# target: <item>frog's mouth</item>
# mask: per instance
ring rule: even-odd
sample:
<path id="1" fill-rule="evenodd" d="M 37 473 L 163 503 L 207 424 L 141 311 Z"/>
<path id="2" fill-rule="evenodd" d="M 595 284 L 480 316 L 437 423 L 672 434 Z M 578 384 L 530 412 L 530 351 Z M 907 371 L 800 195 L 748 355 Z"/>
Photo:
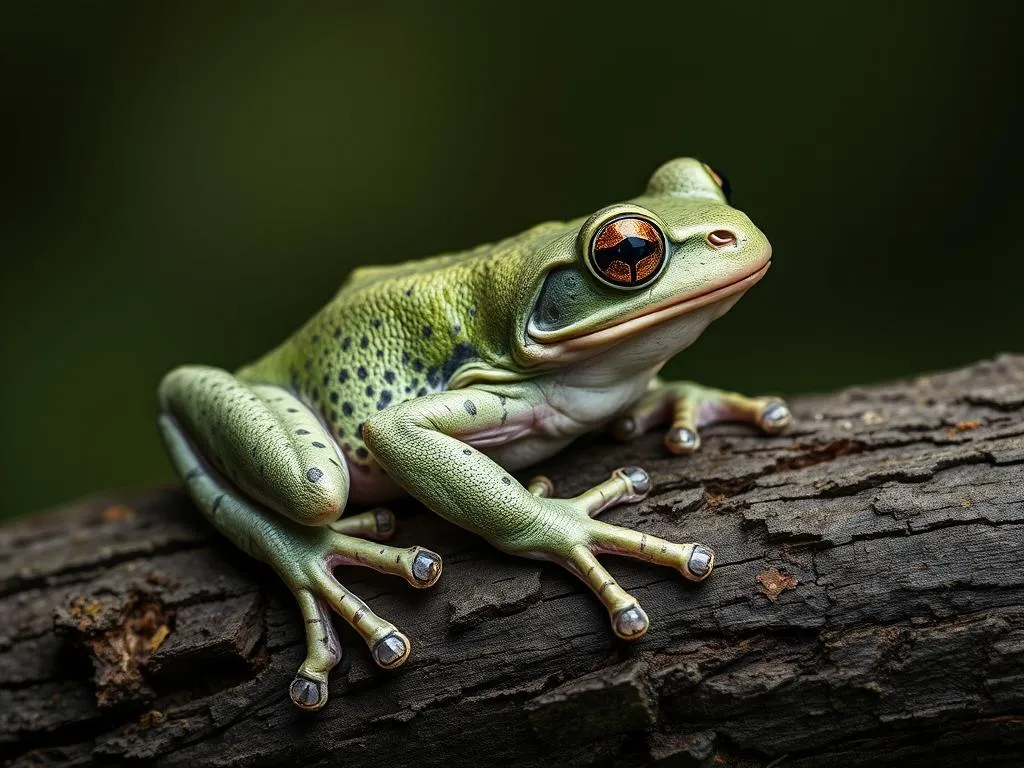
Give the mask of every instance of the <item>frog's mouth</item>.
<path id="1" fill-rule="evenodd" d="M 536 343 L 523 350 L 533 364 L 562 363 L 577 359 L 597 347 L 606 347 L 621 340 L 633 337 L 647 329 L 674 318 L 716 303 L 724 299 L 747 290 L 759 281 L 767 271 L 772 262 L 768 261 L 758 269 L 746 276 L 725 285 L 714 287 L 703 293 L 680 300 L 676 298 L 623 317 L 616 318 L 614 323 L 596 330 L 582 331 L 575 335 L 564 336 L 561 332 L 545 332 L 534 327 L 532 321 L 528 327 L 527 336 Z"/>

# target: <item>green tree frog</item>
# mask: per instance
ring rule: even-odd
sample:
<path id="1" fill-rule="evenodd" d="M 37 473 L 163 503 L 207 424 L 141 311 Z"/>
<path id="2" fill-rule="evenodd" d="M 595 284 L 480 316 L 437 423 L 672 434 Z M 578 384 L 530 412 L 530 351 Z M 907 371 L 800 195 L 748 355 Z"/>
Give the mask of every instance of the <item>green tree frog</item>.
<path id="1" fill-rule="evenodd" d="M 544 477 L 521 485 L 513 473 L 561 451 L 576 437 L 608 425 L 624 441 L 666 423 L 665 446 L 681 455 L 699 448 L 699 427 L 723 420 L 746 421 L 769 433 L 784 429 L 791 417 L 785 403 L 656 378 L 660 369 L 763 277 L 770 264 L 770 243 L 744 214 L 730 206 L 725 177 L 695 159 L 676 159 L 656 170 L 642 195 L 573 221 L 543 223 L 513 237 L 467 251 L 393 265 L 356 269 L 331 301 L 280 347 L 234 373 L 206 366 L 180 366 L 159 384 L 159 425 L 175 470 L 204 516 L 241 549 L 272 566 L 295 595 L 306 627 L 308 652 L 288 690 L 297 706 L 317 710 L 328 701 L 327 678 L 342 653 L 330 616 L 336 612 L 363 637 L 375 662 L 386 669 L 402 665 L 412 649 L 409 639 L 334 578 L 334 566 L 353 563 L 403 577 L 416 588 L 431 587 L 441 574 L 441 557 L 422 547 L 396 548 L 377 543 L 393 533 L 394 516 L 381 507 L 343 518 L 348 505 L 373 506 L 404 493 L 506 552 L 560 564 L 590 587 L 608 611 L 612 630 L 620 639 L 637 640 L 648 630 L 648 618 L 635 598 L 618 585 L 596 556 L 612 552 L 675 568 L 687 579 L 700 582 L 712 572 L 714 552 L 704 544 L 671 542 L 595 519 L 603 509 L 644 498 L 651 481 L 640 467 L 619 468 L 607 481 L 573 498 L 558 498 Z"/>

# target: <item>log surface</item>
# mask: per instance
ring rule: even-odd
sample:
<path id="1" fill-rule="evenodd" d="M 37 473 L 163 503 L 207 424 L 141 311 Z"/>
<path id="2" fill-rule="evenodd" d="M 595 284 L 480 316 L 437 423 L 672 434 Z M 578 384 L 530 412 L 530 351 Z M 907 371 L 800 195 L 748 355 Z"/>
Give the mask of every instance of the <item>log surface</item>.
<path id="1" fill-rule="evenodd" d="M 305 652 L 299 610 L 273 573 L 223 542 L 177 489 L 166 489 L 92 500 L 0 527 L 0 761 L 17 766 L 154 764 L 163 766 L 346 765 L 581 765 L 738 766 L 1021 765 L 1024 734 L 1024 357 L 1005 356 L 958 371 L 791 401 L 797 423 L 782 437 L 764 437 L 736 424 L 704 430 L 702 451 L 689 459 L 665 455 L 655 434 L 625 447 L 597 434 L 543 467 L 561 496 L 580 492 L 625 463 L 647 467 L 656 489 L 643 503 L 606 512 L 605 519 L 672 539 L 705 541 L 718 552 L 716 571 L 703 585 L 690 585 L 669 569 L 616 558 L 610 568 L 651 616 L 651 632 L 635 645 L 615 641 L 598 600 L 562 569 L 506 556 L 411 503 L 399 508 L 399 545 L 421 544 L 443 554 L 446 570 L 437 586 L 426 592 L 364 569 L 342 568 L 338 578 L 412 638 L 413 654 L 400 671 L 380 671 L 352 631 L 340 628 L 346 656 L 331 677 L 331 701 L 319 714 L 293 708 L 286 689 Z"/>

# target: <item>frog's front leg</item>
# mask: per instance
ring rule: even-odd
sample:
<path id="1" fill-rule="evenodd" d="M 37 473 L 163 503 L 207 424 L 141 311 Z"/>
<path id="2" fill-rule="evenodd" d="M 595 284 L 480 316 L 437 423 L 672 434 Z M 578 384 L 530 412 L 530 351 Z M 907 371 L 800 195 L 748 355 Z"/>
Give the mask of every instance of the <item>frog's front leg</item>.
<path id="1" fill-rule="evenodd" d="M 613 435 L 626 442 L 640 436 L 656 426 L 666 423 L 671 424 L 664 437 L 666 449 L 677 454 L 687 454 L 696 451 L 700 445 L 699 428 L 717 423 L 732 421 L 751 423 L 770 435 L 781 431 L 791 422 L 791 412 L 783 400 L 771 397 L 748 397 L 741 394 L 705 387 L 692 382 L 666 382 L 654 378 L 647 393 L 612 425 Z"/>
<path id="2" fill-rule="evenodd" d="M 709 548 L 696 543 L 679 544 L 595 520 L 591 516 L 615 504 L 641 500 L 651 485 L 646 473 L 636 467 L 617 471 L 609 480 L 571 500 L 550 498 L 550 483 L 540 478 L 525 488 L 492 459 L 468 443 L 494 444 L 504 428 L 513 435 L 517 425 L 530 422 L 532 406 L 529 397 L 518 398 L 472 388 L 426 396 L 379 412 L 364 425 L 364 440 L 393 479 L 441 516 L 480 535 L 504 551 L 530 558 L 555 561 L 572 572 L 591 588 L 607 608 L 615 634 L 625 639 L 638 639 L 648 628 L 648 618 L 636 600 L 621 588 L 595 556 L 601 553 L 623 554 L 676 568 L 687 578 L 698 582 L 711 573 L 714 555 Z"/>
<path id="3" fill-rule="evenodd" d="M 280 387 L 242 382 L 227 372 L 206 367 L 185 367 L 170 373 L 160 386 L 160 427 L 175 469 L 203 514 L 224 534 L 247 553 L 272 565 L 296 597 L 304 620 L 308 653 L 288 691 L 296 705 L 317 710 L 327 702 L 327 674 L 341 659 L 341 649 L 330 616 L 332 610 L 342 616 L 364 639 L 378 665 L 387 668 L 399 666 L 408 656 L 411 645 L 405 636 L 334 579 L 333 568 L 342 564 L 362 565 L 404 578 L 415 587 L 430 587 L 441 574 L 441 557 L 420 547 L 400 549 L 364 540 L 386 538 L 395 528 L 392 514 L 380 509 L 339 521 L 348 493 L 348 469 L 332 438 L 314 414 L 294 395 Z"/>

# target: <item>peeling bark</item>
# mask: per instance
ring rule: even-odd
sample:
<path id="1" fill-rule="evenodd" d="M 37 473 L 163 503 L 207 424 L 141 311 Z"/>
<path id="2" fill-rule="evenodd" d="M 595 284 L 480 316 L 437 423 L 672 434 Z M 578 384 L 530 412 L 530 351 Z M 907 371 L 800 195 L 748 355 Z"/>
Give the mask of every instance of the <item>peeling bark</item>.
<path id="1" fill-rule="evenodd" d="M 1024 357 L 1006 356 L 955 372 L 791 402 L 798 422 L 785 436 L 768 438 L 736 425 L 707 429 L 699 455 L 683 459 L 664 455 L 658 434 L 624 447 L 599 434 L 545 467 L 561 496 L 579 492 L 624 463 L 647 467 L 656 489 L 644 503 L 607 512 L 606 519 L 673 539 L 705 541 L 718 552 L 716 571 L 704 585 L 692 586 L 668 569 L 617 559 L 611 569 L 651 615 L 651 632 L 634 646 L 615 641 L 598 600 L 559 568 L 508 557 L 410 503 L 399 510 L 398 543 L 427 545 L 445 557 L 445 575 L 434 589 L 422 592 L 366 569 L 339 569 L 339 579 L 405 631 L 414 642 L 413 656 L 398 672 L 379 671 L 353 633 L 341 627 L 346 657 L 332 676 L 331 702 L 317 715 L 298 711 L 288 701 L 287 686 L 305 651 L 298 610 L 272 573 L 222 542 L 177 489 L 159 490 L 78 503 L 56 513 L 10 522 L 0 530 L 0 760 L 13 765 L 149 763 L 166 766 L 219 765 L 581 765 L 738 766 L 1021 765 L 1024 738 Z"/>

